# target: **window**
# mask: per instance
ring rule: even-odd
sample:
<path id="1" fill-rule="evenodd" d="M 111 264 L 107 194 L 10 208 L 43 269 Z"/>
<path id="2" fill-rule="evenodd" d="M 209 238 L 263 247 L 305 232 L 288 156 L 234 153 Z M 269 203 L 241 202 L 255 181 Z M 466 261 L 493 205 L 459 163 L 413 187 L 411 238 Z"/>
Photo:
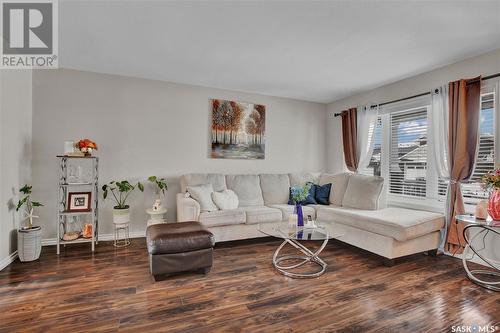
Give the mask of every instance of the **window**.
<path id="1" fill-rule="evenodd" d="M 471 179 L 469 182 L 462 184 L 462 192 L 465 204 L 476 204 L 479 200 L 488 198 L 488 193 L 481 188 L 481 179 L 484 174 L 494 169 L 495 165 L 495 159 L 494 152 L 495 148 L 494 141 L 495 143 L 494 126 L 495 116 L 494 93 L 489 93 L 481 96 L 481 108 L 479 134 L 479 147 L 475 170 Z"/>
<path id="2" fill-rule="evenodd" d="M 448 181 L 439 177 L 435 165 L 434 157 L 428 147 L 428 111 L 430 107 L 430 99 L 428 95 L 402 102 L 394 103 L 379 109 L 379 116 L 373 129 L 374 133 L 374 149 L 368 166 L 359 172 L 366 175 L 375 175 L 384 177 L 388 191 L 388 201 L 393 205 L 413 207 L 421 206 L 430 209 L 441 209 L 445 201 Z M 480 200 L 488 198 L 488 193 L 482 189 L 481 179 L 484 174 L 494 169 L 500 153 L 500 149 L 495 147 L 495 139 L 500 131 L 495 128 L 496 109 L 498 108 L 498 97 L 500 89 L 498 82 L 484 87 L 481 97 L 480 132 L 477 162 L 472 179 L 468 182 L 461 185 L 465 203 L 468 210 Z"/>
<path id="3" fill-rule="evenodd" d="M 382 151 L 381 153 L 382 141 L 382 122 L 381 117 L 378 117 L 375 124 L 374 129 L 370 129 L 374 131 L 374 147 L 372 155 L 368 166 L 360 171 L 359 173 L 367 175 L 376 176 L 381 176 L 381 157 Z"/>
<path id="4" fill-rule="evenodd" d="M 390 145 L 389 168 L 389 193 L 397 195 L 424 198 L 427 196 L 426 190 L 427 186 L 426 182 L 427 176 L 427 107 L 412 110 L 390 113 Z"/>

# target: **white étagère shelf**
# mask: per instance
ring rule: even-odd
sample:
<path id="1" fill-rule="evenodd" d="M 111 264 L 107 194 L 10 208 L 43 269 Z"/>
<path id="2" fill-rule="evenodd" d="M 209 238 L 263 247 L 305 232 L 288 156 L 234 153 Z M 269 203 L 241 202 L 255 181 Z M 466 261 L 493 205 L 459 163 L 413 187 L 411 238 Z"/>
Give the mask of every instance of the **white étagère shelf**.
<path id="1" fill-rule="evenodd" d="M 60 245 L 83 243 L 91 243 L 91 249 L 93 253 L 95 246 L 98 242 L 98 177 L 99 161 L 98 157 L 92 156 L 86 157 L 58 155 L 58 172 L 59 176 L 57 206 L 57 254 L 60 255 Z M 74 192 L 73 189 L 91 192 L 91 196 L 90 209 L 85 211 L 69 211 L 67 206 L 68 196 L 69 192 Z M 74 226 L 75 222 L 75 218 L 83 217 L 84 216 L 90 217 L 92 228 L 92 238 L 84 238 L 81 236 L 74 240 L 66 241 L 62 239 L 63 235 L 70 229 L 78 229 L 78 226 Z M 68 173 L 68 165 L 70 162 L 75 164 L 80 164 L 84 161 L 90 161 L 90 172 L 86 181 L 72 181 Z"/>

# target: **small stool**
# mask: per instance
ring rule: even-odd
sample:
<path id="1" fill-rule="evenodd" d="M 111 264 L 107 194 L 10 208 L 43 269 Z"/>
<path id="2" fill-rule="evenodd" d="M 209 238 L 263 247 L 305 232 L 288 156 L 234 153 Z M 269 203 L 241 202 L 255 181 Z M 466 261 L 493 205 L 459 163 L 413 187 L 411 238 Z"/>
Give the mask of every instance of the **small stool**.
<path id="1" fill-rule="evenodd" d="M 114 229 L 115 227 L 114 234 L 114 244 L 112 244 L 116 247 L 125 247 L 130 245 L 129 230 L 129 223 L 114 223 Z M 120 231 L 124 232 L 123 233 L 123 238 L 120 238 Z"/>
<path id="2" fill-rule="evenodd" d="M 206 274 L 210 271 L 213 261 L 213 249 L 215 242 L 213 234 L 202 226 L 199 222 L 180 222 L 176 223 L 165 223 L 152 225 L 147 228 L 146 234 L 150 265 L 150 272 L 154 276 L 190 271 L 198 271 Z"/>

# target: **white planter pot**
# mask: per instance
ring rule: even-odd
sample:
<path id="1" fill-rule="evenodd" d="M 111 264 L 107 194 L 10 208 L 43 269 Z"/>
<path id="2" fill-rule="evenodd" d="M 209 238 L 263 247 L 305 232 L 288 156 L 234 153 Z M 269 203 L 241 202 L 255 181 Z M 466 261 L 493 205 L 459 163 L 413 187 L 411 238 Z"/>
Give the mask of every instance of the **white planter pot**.
<path id="1" fill-rule="evenodd" d="M 41 226 L 37 226 L 30 229 L 19 229 L 17 234 L 18 242 L 18 254 L 20 261 L 25 262 L 37 260 L 39 258 L 41 251 Z"/>
<path id="2" fill-rule="evenodd" d="M 113 223 L 116 224 L 126 224 L 130 222 L 130 208 L 120 209 L 114 208 L 113 211 Z"/>

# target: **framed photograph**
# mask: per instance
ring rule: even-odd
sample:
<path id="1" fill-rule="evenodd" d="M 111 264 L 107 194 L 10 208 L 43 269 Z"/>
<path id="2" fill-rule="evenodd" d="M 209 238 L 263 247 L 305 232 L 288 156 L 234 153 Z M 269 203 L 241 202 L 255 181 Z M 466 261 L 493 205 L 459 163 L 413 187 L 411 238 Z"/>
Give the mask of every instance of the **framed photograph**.
<path id="1" fill-rule="evenodd" d="M 68 194 L 67 211 L 70 212 L 87 212 L 91 210 L 91 200 L 92 192 L 71 192 Z"/>

